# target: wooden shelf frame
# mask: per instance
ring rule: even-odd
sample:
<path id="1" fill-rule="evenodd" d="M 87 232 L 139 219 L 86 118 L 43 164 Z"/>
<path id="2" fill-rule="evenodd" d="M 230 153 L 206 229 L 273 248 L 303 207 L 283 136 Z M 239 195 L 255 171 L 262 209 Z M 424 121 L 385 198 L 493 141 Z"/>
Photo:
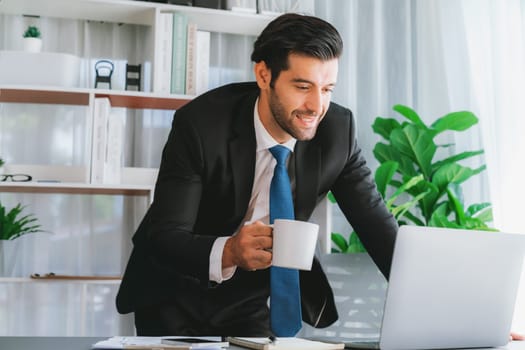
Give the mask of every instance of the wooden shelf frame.
<path id="1" fill-rule="evenodd" d="M 27 193 L 62 194 L 76 194 L 99 195 L 115 195 L 138 196 L 151 196 L 153 190 L 153 186 L 129 185 L 109 185 L 89 184 L 79 183 L 47 182 L 41 182 L 31 181 L 29 182 L 0 182 L 0 192 L 9 193 Z"/>
<path id="2" fill-rule="evenodd" d="M 194 97 L 185 95 L 170 95 L 140 92 L 134 91 L 121 91 L 101 89 L 63 88 L 31 86 L 0 86 L 0 103 L 25 103 L 48 104 L 71 105 L 88 106 L 90 102 L 90 97 L 108 97 L 113 107 L 120 107 L 136 109 L 156 109 L 171 110 L 175 111 L 190 101 Z"/>

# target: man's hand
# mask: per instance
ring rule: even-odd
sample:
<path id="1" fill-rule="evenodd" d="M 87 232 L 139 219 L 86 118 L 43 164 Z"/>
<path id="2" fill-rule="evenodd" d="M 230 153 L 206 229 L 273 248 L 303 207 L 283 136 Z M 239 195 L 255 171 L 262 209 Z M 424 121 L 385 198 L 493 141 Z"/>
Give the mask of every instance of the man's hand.
<path id="1" fill-rule="evenodd" d="M 243 226 L 238 233 L 227 240 L 223 250 L 222 263 L 222 268 L 237 266 L 249 271 L 268 268 L 271 264 L 272 258 L 272 253 L 267 249 L 271 249 L 273 243 L 271 226 L 266 225 L 259 221 Z"/>

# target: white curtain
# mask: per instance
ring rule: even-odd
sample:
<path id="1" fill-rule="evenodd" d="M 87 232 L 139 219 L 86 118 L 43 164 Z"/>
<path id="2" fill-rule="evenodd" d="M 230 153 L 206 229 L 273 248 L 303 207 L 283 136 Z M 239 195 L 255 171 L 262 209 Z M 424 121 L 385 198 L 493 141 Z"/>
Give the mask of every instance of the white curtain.
<path id="1" fill-rule="evenodd" d="M 525 153 L 525 139 L 522 134 L 525 129 L 525 119 L 520 115 L 524 112 L 525 102 L 524 84 L 525 80 L 525 2 L 521 0 L 492 1 L 488 0 L 478 1 L 467 0 L 463 4 L 467 40 L 469 64 L 473 98 L 473 105 L 481 119 L 483 140 L 488 164 L 490 197 L 494 206 L 495 226 L 503 231 L 525 233 L 525 223 L 523 219 L 523 198 L 525 198 L 525 187 L 522 180 L 525 173 L 525 165 L 520 156 Z M 515 328 L 525 333 L 525 271 L 521 280 L 521 287 L 515 313 Z"/>
<path id="2" fill-rule="evenodd" d="M 430 0 L 426 1 L 404 0 L 317 0 L 315 6 L 316 14 L 334 24 L 342 34 L 345 42 L 345 51 L 340 64 L 339 80 L 334 99 L 352 109 L 357 119 L 359 142 L 373 170 L 378 165 L 371 152 L 379 137 L 372 132 L 371 125 L 376 116 L 395 117 L 391 109 L 394 104 L 406 104 L 414 108 L 427 123 L 451 111 L 472 110 L 480 120 L 479 124 L 466 132 L 456 134 L 454 140 L 446 140 L 456 144 L 454 152 L 485 148 L 485 156 L 467 165 L 475 167 L 485 162 L 489 170 L 464 183 L 464 194 L 467 204 L 492 201 L 495 219 L 493 225 L 503 231 L 525 233 L 525 222 L 521 219 L 525 187 L 520 182 L 525 169 L 519 155 L 525 153 L 523 106 L 524 58 L 524 2 L 520 0 Z M 525 333 L 525 277 L 522 277 L 522 285 L 516 308 L 513 328 Z M 334 231 L 346 232 L 350 230 L 343 218 L 335 212 Z"/>

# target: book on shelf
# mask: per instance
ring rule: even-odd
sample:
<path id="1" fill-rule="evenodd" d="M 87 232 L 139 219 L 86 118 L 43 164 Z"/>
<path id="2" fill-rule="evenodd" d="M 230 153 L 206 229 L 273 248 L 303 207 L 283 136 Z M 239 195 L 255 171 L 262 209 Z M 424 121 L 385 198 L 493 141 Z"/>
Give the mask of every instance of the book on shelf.
<path id="1" fill-rule="evenodd" d="M 197 24 L 189 22 L 187 26 L 187 36 L 186 59 L 186 85 L 185 90 L 186 94 L 191 95 L 196 95 L 196 73 L 197 55 L 196 51 L 197 29 Z"/>
<path id="2" fill-rule="evenodd" d="M 112 108 L 110 101 L 107 97 L 98 97 L 94 99 L 93 120 L 92 145 L 91 170 L 90 182 L 93 184 L 117 184 L 121 183 L 121 171 L 123 163 L 123 154 L 126 108 Z"/>
<path id="3" fill-rule="evenodd" d="M 196 26 L 190 23 L 188 26 L 187 47 L 186 78 L 186 94 L 191 95 L 198 95 L 208 90 L 210 55 L 210 32 L 198 30 Z"/>
<path id="4" fill-rule="evenodd" d="M 93 184 L 102 184 L 104 177 L 104 168 L 107 140 L 107 128 L 108 120 L 111 108 L 110 102 L 107 97 L 94 98 L 93 115 L 92 142 L 91 162 L 90 181 Z"/>
<path id="5" fill-rule="evenodd" d="M 123 164 L 123 158 L 124 136 L 125 126 L 126 108 L 112 108 L 108 119 L 106 148 L 104 164 L 103 179 L 103 184 L 121 184 L 121 171 Z"/>
<path id="6" fill-rule="evenodd" d="M 160 11 L 156 29 L 155 55 L 154 74 L 154 92 L 169 94 L 171 89 L 171 75 L 173 35 L 173 13 L 167 13 L 161 12 Z"/>
<path id="7" fill-rule="evenodd" d="M 188 20 L 186 15 L 182 13 L 176 12 L 173 15 L 173 29 L 172 52 L 171 79 L 171 94 L 185 94 L 186 70 L 186 56 L 187 30 Z"/>
<path id="8" fill-rule="evenodd" d="M 198 30 L 197 32 L 196 49 L 196 66 L 195 77 L 196 75 L 195 83 L 196 87 L 195 90 L 195 94 L 198 95 L 208 90 L 209 80 L 210 52 L 210 44 L 211 32 Z"/>

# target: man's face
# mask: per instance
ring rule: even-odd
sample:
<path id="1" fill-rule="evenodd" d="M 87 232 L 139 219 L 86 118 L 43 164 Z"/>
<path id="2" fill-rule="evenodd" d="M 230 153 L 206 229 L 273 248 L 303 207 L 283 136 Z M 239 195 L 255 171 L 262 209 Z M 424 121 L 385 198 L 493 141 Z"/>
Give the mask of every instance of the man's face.
<path id="1" fill-rule="evenodd" d="M 331 94 L 336 82 L 338 67 L 338 60 L 321 61 L 315 58 L 294 54 L 290 54 L 289 59 L 289 69 L 282 71 L 275 81 L 273 88 L 269 86 L 262 92 L 267 94 L 267 116 L 261 115 L 263 123 L 271 135 L 279 142 L 284 142 L 291 137 L 301 140 L 309 140 L 314 137 L 318 126 L 325 115 L 331 99 Z"/>

